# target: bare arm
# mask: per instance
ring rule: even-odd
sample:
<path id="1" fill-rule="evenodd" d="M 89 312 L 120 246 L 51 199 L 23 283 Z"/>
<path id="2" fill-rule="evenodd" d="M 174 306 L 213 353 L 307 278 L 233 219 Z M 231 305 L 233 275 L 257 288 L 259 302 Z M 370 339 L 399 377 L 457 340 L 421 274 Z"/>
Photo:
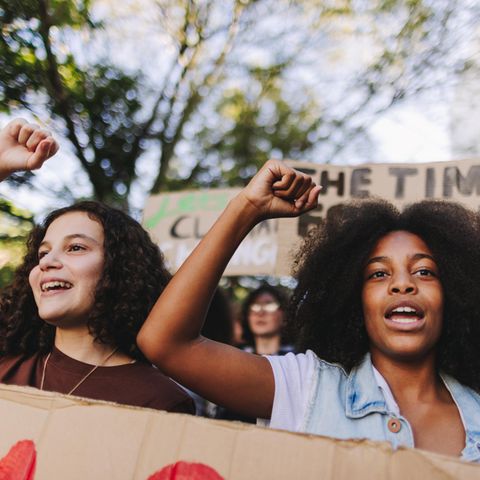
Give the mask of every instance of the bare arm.
<path id="1" fill-rule="evenodd" d="M 279 161 L 268 161 L 244 190 L 232 200 L 214 225 L 176 274 L 156 303 L 140 332 L 137 341 L 144 354 L 155 364 L 174 379 L 213 402 L 250 416 L 270 418 L 274 394 L 274 382 L 272 370 L 266 359 L 202 337 L 200 333 L 211 298 L 226 266 L 239 244 L 257 223 L 267 218 L 283 216 L 296 216 L 317 206 L 319 188 L 312 183 L 311 178 L 286 166 Z"/>
<path id="2" fill-rule="evenodd" d="M 28 123 L 24 120 L 20 119 L 15 119 L 0 131 L 0 182 L 14 172 L 24 170 L 32 170 L 40 168 L 44 162 L 58 151 L 58 145 L 49 132 L 45 130 L 40 129 L 37 125 Z"/>

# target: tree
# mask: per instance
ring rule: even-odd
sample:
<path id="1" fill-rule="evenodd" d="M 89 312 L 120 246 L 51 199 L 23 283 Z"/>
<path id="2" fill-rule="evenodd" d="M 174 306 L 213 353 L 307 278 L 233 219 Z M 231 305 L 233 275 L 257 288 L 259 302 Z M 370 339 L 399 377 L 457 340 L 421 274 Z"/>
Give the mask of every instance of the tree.
<path id="1" fill-rule="evenodd" d="M 151 86 L 140 72 L 131 72 L 111 62 L 105 57 L 82 64 L 72 52 L 62 49 L 76 32 L 85 36 L 97 34 L 102 24 L 93 20 L 90 1 L 77 2 L 65 0 L 22 0 L 14 4 L 4 1 L 0 2 L 0 18 L 3 26 L 0 41 L 0 95 L 4 112 L 18 105 L 34 111 L 40 98 L 48 114 L 62 121 L 66 135 L 73 146 L 76 155 L 92 184 L 94 196 L 101 200 L 125 206 L 132 183 L 136 179 L 136 162 L 152 141 L 160 144 L 159 167 L 151 188 L 153 192 L 159 191 L 164 183 L 174 148 L 185 124 L 202 99 L 199 90 L 207 89 L 214 83 L 235 35 L 241 13 L 245 6 L 241 1 L 230 2 L 230 8 L 223 16 L 227 18 L 219 25 L 210 26 L 210 15 L 214 2 L 164 2 L 156 6 L 157 13 L 162 18 L 166 28 L 174 29 L 169 43 L 175 50 L 162 82 Z M 181 8 L 181 15 L 174 18 L 168 15 L 176 9 Z M 209 48 L 213 53 L 207 57 L 203 54 Z M 219 47 L 211 49 L 210 44 L 219 42 Z"/>
<path id="2" fill-rule="evenodd" d="M 471 49 L 464 49 L 476 27 L 480 12 L 479 6 L 463 2 L 384 1 L 374 2 L 335 2 L 339 10 L 321 11 L 327 2 L 296 2 L 296 8 L 289 7 L 289 20 L 295 25 L 310 26 L 300 35 L 283 30 L 284 45 L 297 44 L 294 48 L 279 53 L 268 67 L 250 69 L 248 84 L 227 83 L 214 108 L 222 119 L 217 131 L 204 127 L 197 135 L 201 140 L 196 147 L 197 154 L 207 160 L 203 165 L 196 164 L 185 178 L 190 184 L 220 183 L 240 177 L 246 180 L 264 160 L 273 154 L 277 157 L 328 163 L 338 161 L 347 163 L 353 159 L 371 161 L 376 155 L 369 134 L 369 125 L 387 110 L 420 93 L 428 96 L 432 102 L 442 102 L 461 72 L 472 69 Z M 316 62 L 321 74 L 313 80 L 296 81 L 299 69 L 305 75 L 304 65 L 311 60 L 312 48 L 334 58 L 351 51 L 360 58 L 349 62 L 339 60 Z M 338 73 L 339 63 L 349 66 Z M 279 17 L 286 17 L 285 12 L 280 12 Z M 354 42 L 347 49 L 345 43 Z"/>
<path id="3" fill-rule="evenodd" d="M 352 1 L 226 0 L 151 0 L 120 2 L 84 0 L 0 0 L 0 109 L 7 113 L 19 107 L 34 111 L 39 117 L 51 116 L 63 130 L 91 184 L 94 198 L 126 208 L 135 181 L 151 193 L 188 186 L 245 182 L 263 160 L 273 154 L 285 157 L 331 160 L 348 145 L 367 138 L 365 125 L 372 117 L 418 91 L 439 84 L 465 65 L 460 55 L 452 63 L 452 44 L 462 30 L 460 10 L 456 1 L 401 0 Z M 342 59 L 351 50 L 358 58 Z M 31 177 L 19 176 L 17 180 L 31 182 Z M 148 182 L 140 173 L 148 170 Z"/>
<path id="4" fill-rule="evenodd" d="M 30 212 L 17 208 L 10 202 L 0 198 L 0 289 L 12 282 L 14 269 L 20 264 L 25 252 L 25 243 L 29 232 L 33 226 L 33 216 Z"/>

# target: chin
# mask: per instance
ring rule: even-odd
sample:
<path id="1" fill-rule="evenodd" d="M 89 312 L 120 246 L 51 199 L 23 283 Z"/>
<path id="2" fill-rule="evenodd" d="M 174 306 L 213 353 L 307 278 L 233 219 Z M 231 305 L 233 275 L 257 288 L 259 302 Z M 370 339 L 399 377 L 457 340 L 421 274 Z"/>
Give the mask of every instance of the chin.
<path id="1" fill-rule="evenodd" d="M 62 322 L 62 317 L 58 317 L 54 315 L 43 315 L 39 313 L 39 315 L 40 319 L 44 321 L 46 323 L 53 326 L 59 326 Z"/>
<path id="2" fill-rule="evenodd" d="M 62 312 L 54 311 L 56 312 L 49 311 L 45 311 L 39 310 L 38 315 L 44 322 L 54 326 L 61 326 L 66 323 L 68 316 L 66 312 Z M 67 322 L 70 323 L 72 322 Z"/>
<path id="3" fill-rule="evenodd" d="M 427 359 L 433 352 L 433 348 L 420 348 L 416 347 L 406 348 L 405 347 L 400 349 L 393 349 L 388 352 L 386 352 L 389 357 L 396 361 L 404 363 L 416 363 L 421 362 Z"/>

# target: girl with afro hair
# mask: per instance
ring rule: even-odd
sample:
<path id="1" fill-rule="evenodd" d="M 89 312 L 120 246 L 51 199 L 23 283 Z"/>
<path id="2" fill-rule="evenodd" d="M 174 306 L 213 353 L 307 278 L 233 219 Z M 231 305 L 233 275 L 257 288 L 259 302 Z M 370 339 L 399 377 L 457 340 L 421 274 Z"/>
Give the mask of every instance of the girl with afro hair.
<path id="1" fill-rule="evenodd" d="M 225 267 L 238 245 L 255 224 L 266 218 L 298 215 L 316 207 L 319 190 L 307 176 L 276 161 L 269 161 L 233 200 L 163 292 L 139 333 L 138 344 L 147 357 L 175 379 L 214 402 L 244 414 L 267 420 L 271 427 L 341 438 L 363 438 L 390 442 L 394 448 L 408 446 L 456 456 L 472 462 L 480 461 L 480 273 L 480 223 L 477 215 L 456 204 L 431 201 L 414 204 L 401 212 L 387 202 L 371 200 L 334 209 L 319 228 L 310 235 L 296 262 L 297 286 L 291 301 L 289 322 L 296 332 L 300 353 L 281 356 L 259 356 L 207 340 L 200 335 L 202 321 L 210 298 Z"/>
<path id="2" fill-rule="evenodd" d="M 56 210 L 48 215 L 42 225 L 34 228 L 29 237 L 26 256 L 15 274 L 13 282 L 0 293 L 0 379 L 2 383 L 31 386 L 46 390 L 132 405 L 166 410 L 194 413 L 193 401 L 181 388 L 147 361 L 136 345 L 136 336 L 154 302 L 170 278 L 159 250 L 142 227 L 125 213 L 96 202 L 86 201 Z M 0 132 L 0 179 L 17 170 L 29 170 L 40 167 L 58 148 L 50 134 L 22 120 L 14 120 Z"/>

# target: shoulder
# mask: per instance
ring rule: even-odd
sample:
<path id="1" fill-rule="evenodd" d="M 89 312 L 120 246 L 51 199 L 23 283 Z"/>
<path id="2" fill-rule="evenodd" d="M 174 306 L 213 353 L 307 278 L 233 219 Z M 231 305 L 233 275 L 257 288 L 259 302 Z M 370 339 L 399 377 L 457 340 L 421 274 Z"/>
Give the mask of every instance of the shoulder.
<path id="1" fill-rule="evenodd" d="M 303 426 L 309 405 L 320 383 L 329 391 L 332 386 L 342 382 L 342 377 L 347 376 L 340 365 L 330 363 L 320 359 L 312 350 L 308 350 L 304 353 L 297 354 L 289 353 L 283 356 L 267 356 L 274 372 L 275 384 L 275 393 L 270 423 L 270 427 L 296 431 L 302 431 Z"/>
<path id="2" fill-rule="evenodd" d="M 348 376 L 344 370 L 340 365 L 327 362 L 321 359 L 312 350 L 307 350 L 306 352 L 297 354 L 289 353 L 283 356 L 266 356 L 272 368 L 275 382 L 275 393 L 281 396 L 290 395 L 295 391 L 298 398 L 311 397 L 311 392 L 321 385 L 328 387 L 341 383 L 344 383 Z"/>
<path id="3" fill-rule="evenodd" d="M 290 352 L 282 356 L 266 356 L 272 368 L 274 376 L 275 386 L 274 400 L 270 422 L 270 427 L 296 431 L 300 431 L 302 420 L 305 414 L 307 400 L 310 396 L 310 393 L 320 361 L 313 351 L 308 351 L 305 353 L 295 354 Z"/>
<path id="4" fill-rule="evenodd" d="M 0 357 L 0 382 L 3 383 L 18 385 L 31 385 L 32 378 L 35 376 L 35 372 L 42 361 L 44 357 L 42 354 L 38 353 L 30 356 L 24 355 L 6 356 Z"/>
<path id="5" fill-rule="evenodd" d="M 304 375 L 314 374 L 315 371 L 326 370 L 338 375 L 347 376 L 346 372 L 341 365 L 328 362 L 320 358 L 311 350 L 308 350 L 304 353 L 299 353 L 287 352 L 286 354 L 278 356 L 266 356 L 272 366 L 273 369 L 282 370 L 293 374 Z"/>
<path id="6" fill-rule="evenodd" d="M 457 404 L 464 413 L 467 412 L 476 418 L 478 418 L 478 410 L 480 407 L 480 392 L 477 391 L 468 386 L 461 383 L 452 376 L 442 373 L 441 372 L 441 377 Z M 480 418 L 479 420 L 478 427 L 480 432 Z"/>

